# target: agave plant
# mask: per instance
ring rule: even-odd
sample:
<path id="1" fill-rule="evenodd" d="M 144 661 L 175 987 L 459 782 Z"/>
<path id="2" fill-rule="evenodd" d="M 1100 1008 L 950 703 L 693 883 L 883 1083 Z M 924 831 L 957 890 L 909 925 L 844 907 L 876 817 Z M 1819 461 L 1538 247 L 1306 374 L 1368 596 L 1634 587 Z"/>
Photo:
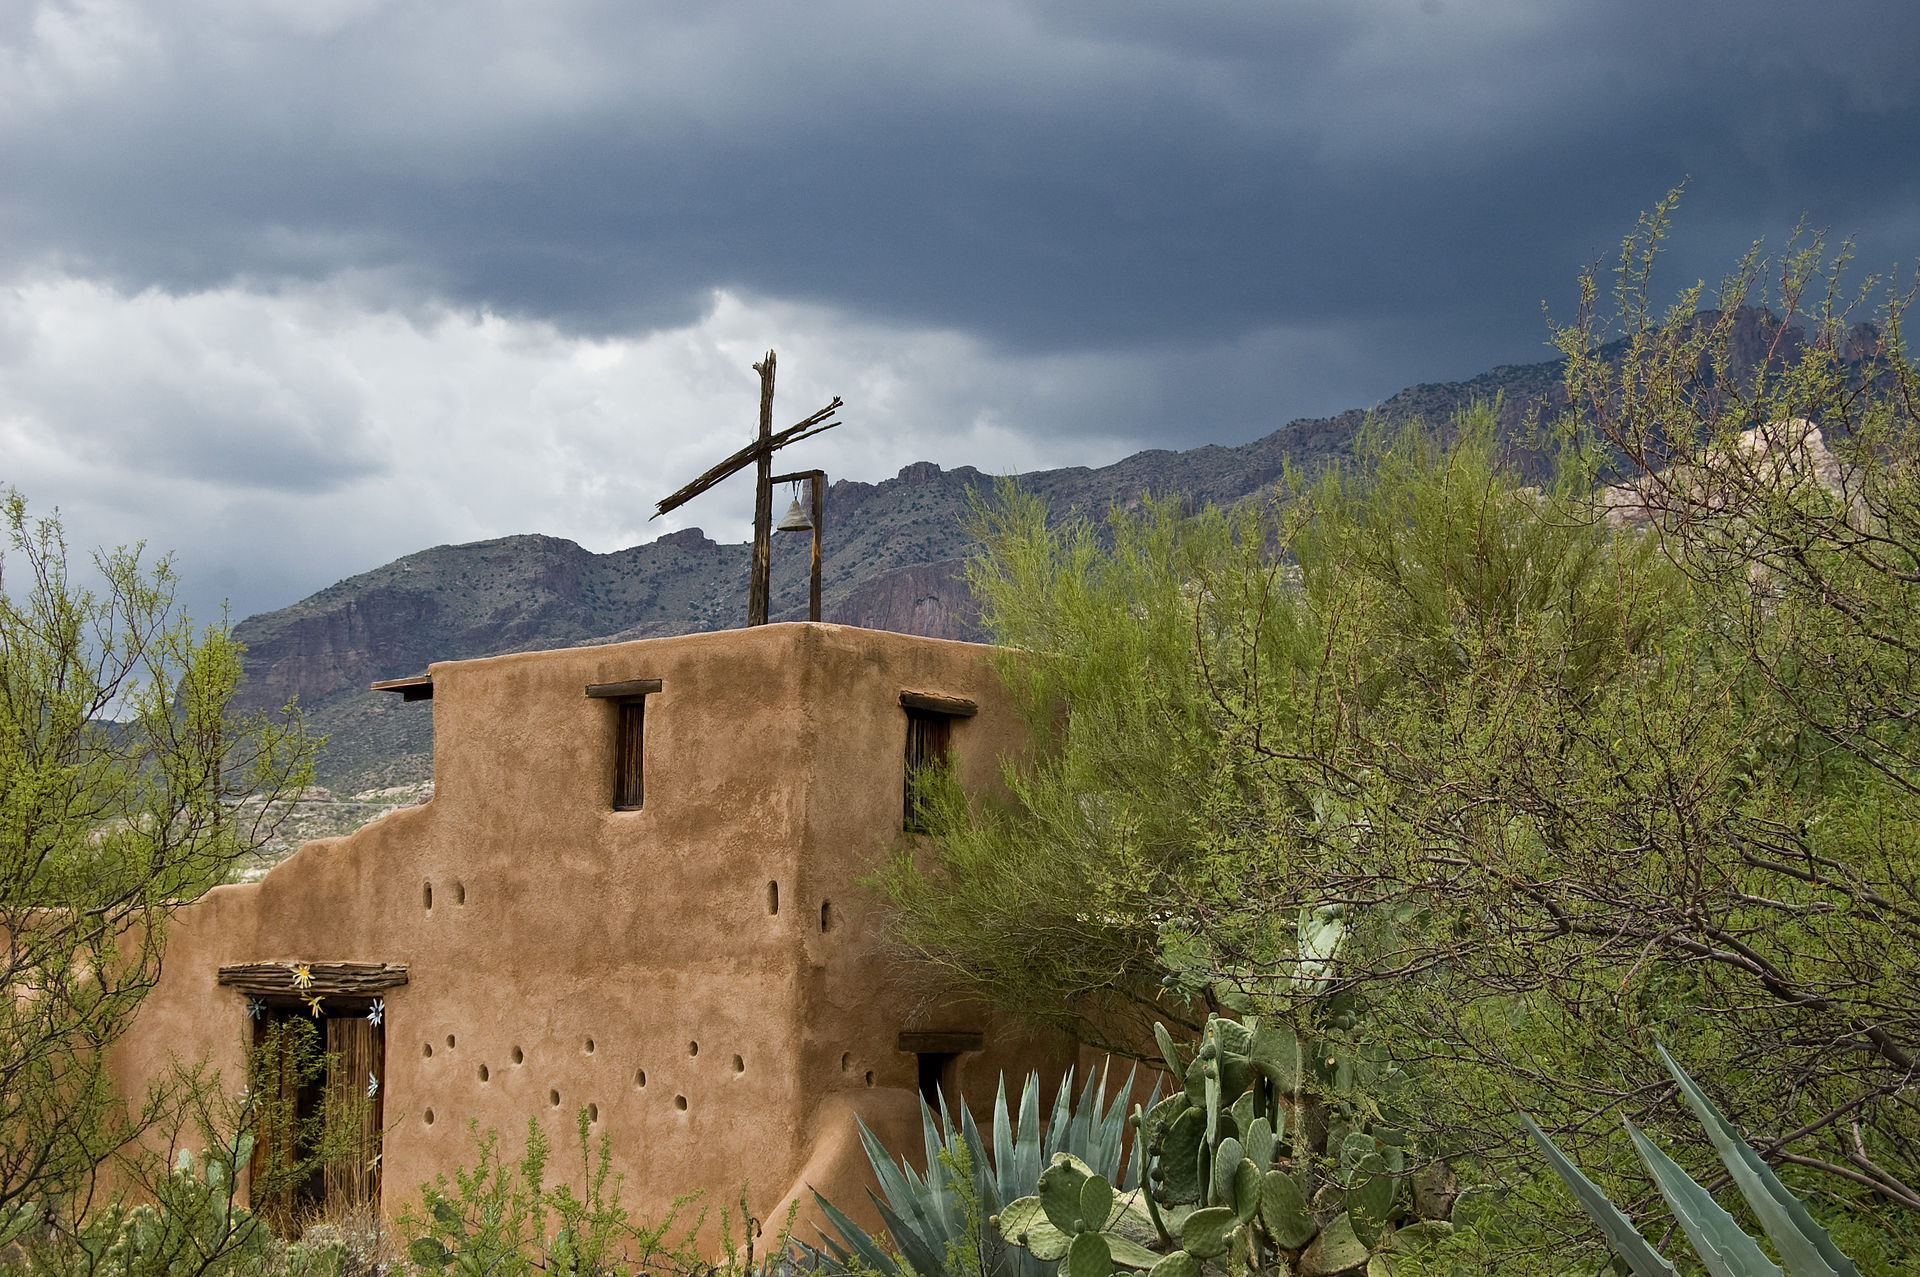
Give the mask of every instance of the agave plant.
<path id="1" fill-rule="evenodd" d="M 1741 1193 L 1792 1277 L 1860 1277 L 1856 1267 L 1707 1097 L 1662 1046 L 1659 1053 Z M 1630 1121 L 1623 1120 L 1635 1146 L 1702 1264 L 1713 1277 L 1781 1277 L 1782 1270 L 1707 1192 Z M 1521 1119 L 1587 1213 L 1600 1227 L 1611 1249 L 1629 1266 L 1635 1277 L 1675 1277 L 1676 1269 L 1642 1237 L 1632 1223 L 1523 1112 Z"/>
<path id="2" fill-rule="evenodd" d="M 796 1264 L 821 1273 L 842 1274 L 853 1260 L 891 1277 L 961 1277 L 954 1267 L 976 1268 L 981 1277 L 1051 1277 L 1055 1266 L 1005 1242 L 986 1222 L 1033 1187 L 1056 1154 L 1064 1152 L 1125 1189 L 1138 1186 L 1138 1158 L 1122 1178 L 1127 1106 L 1136 1074 L 1130 1072 L 1109 1103 L 1106 1070 L 1088 1077 L 1075 1104 L 1071 1071 L 1061 1080 L 1047 1123 L 1040 1122 L 1040 1086 L 1037 1074 L 1030 1074 L 1023 1087 L 1017 1121 L 1010 1116 L 1004 1076 L 998 1087 L 989 1144 L 963 1104 L 956 1123 L 942 1094 L 938 1111 L 921 1101 L 926 1174 L 893 1157 L 862 1122 L 861 1141 L 883 1191 L 871 1195 L 904 1266 L 874 1238 L 818 1193 L 814 1195 L 833 1232 L 822 1234 L 819 1248 L 794 1240 Z"/>
<path id="3" fill-rule="evenodd" d="M 1062 1277 L 1113 1277 L 1119 1268 L 1148 1272 L 1154 1277 L 1193 1277 L 1240 1272 L 1283 1277 L 1346 1277 L 1354 1273 L 1390 1275 L 1399 1259 L 1451 1234 L 1451 1194 L 1441 1163 L 1417 1172 L 1420 1156 L 1405 1120 L 1372 1122 L 1352 1100 L 1358 1086 L 1389 1100 L 1400 1085 L 1398 1072 L 1332 1038 L 1303 1037 L 1287 1022 L 1209 1017 L 1196 1050 L 1183 1052 L 1163 1025 L 1154 1030 L 1168 1073 L 1185 1085 L 1135 1117 L 1139 1162 L 1149 1167 L 1144 1192 L 1113 1182 L 1092 1166 L 1058 1154 L 1037 1182 L 1037 1192 L 1009 1203 L 998 1216 L 999 1233 L 1040 1260 L 1059 1263 Z M 1397 1112 L 1390 1101 L 1379 1107 L 1382 1118 Z"/>

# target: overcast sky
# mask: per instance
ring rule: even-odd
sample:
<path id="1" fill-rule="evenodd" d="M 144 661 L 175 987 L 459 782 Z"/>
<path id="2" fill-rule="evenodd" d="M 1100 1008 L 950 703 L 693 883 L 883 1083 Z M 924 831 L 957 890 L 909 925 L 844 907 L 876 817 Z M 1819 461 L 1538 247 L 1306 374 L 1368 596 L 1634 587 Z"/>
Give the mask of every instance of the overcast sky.
<path id="1" fill-rule="evenodd" d="M 848 424 L 789 456 L 846 478 L 880 480 L 916 458 L 997 471 L 1108 462 L 1139 448 L 1247 442 L 1296 417 L 1374 404 L 1403 386 L 1547 357 L 1542 304 L 1565 318 L 1581 264 L 1611 255 L 1639 212 L 1690 175 L 1666 278 L 1672 288 L 1723 272 L 1755 238 L 1777 244 L 1800 218 L 1857 240 L 1863 266 L 1911 272 L 1920 253 L 1920 4 L 1885 3 L 1385 0 L 1005 0 L 683 0 L 0 0 L 0 478 L 63 514 L 78 545 L 143 540 L 176 551 L 196 613 L 230 599 L 237 619 L 429 545 L 538 530 L 606 551 L 696 523 L 722 539 L 744 539 L 752 490 L 740 479 L 649 525 L 651 503 L 751 436 L 758 354 L 779 349 L 779 425 L 841 394 Z"/>

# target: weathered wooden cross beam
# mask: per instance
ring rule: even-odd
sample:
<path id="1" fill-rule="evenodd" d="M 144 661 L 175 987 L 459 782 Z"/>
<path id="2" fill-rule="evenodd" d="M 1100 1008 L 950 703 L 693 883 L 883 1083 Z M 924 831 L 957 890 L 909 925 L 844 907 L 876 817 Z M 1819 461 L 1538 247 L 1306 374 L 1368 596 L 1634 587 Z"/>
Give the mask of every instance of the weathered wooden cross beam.
<path id="1" fill-rule="evenodd" d="M 772 428 L 776 357 L 770 349 L 762 361 L 753 365 L 761 380 L 758 439 L 713 466 L 685 486 L 658 503 L 654 517 L 665 514 L 752 464 L 757 472 L 753 547 L 747 625 L 763 625 L 768 621 L 773 483 L 771 461 L 774 451 L 842 424 L 832 418 L 843 402 L 837 395 L 828 405 L 799 422 L 776 433 Z M 818 619 L 818 550 L 816 542 L 812 605 L 813 619 Z M 815 520 L 820 518 L 817 496 Z"/>

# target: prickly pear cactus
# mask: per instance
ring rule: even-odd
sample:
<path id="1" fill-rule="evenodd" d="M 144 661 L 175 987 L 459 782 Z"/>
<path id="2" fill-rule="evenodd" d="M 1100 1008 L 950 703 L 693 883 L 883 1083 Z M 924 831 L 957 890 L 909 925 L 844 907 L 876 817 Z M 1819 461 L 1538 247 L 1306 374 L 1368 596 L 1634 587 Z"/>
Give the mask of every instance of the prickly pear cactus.
<path id="1" fill-rule="evenodd" d="M 1390 1277 L 1394 1260 L 1452 1231 L 1443 1215 L 1450 1198 L 1419 1195 L 1435 1218 L 1420 1218 L 1408 1182 L 1410 1139 L 1396 1127 L 1364 1124 L 1350 1097 L 1356 1084 L 1391 1082 L 1339 1038 L 1303 1041 L 1288 1024 L 1211 1017 L 1190 1057 L 1161 1025 L 1155 1032 L 1167 1069 L 1185 1086 L 1134 1119 L 1136 1147 L 1144 1150 L 1149 1169 L 1140 1190 L 1123 1195 L 1063 1154 L 1043 1173 L 1036 1194 L 1011 1203 L 995 1220 L 1004 1238 L 1044 1260 L 1059 1260 L 1061 1277 L 1109 1277 L 1116 1267 L 1150 1270 L 1150 1277 L 1202 1277 L 1203 1273 L 1248 1271 L 1286 1277 Z"/>
<path id="2" fill-rule="evenodd" d="M 1084 1162 L 1066 1153 L 1057 1153 L 1039 1181 L 1037 1194 L 1014 1200 L 993 1221 L 1004 1238 L 1046 1261 L 1060 1261 L 1062 1277 L 1109 1277 L 1116 1267 L 1150 1270 L 1164 1257 L 1144 1243 L 1157 1236 L 1140 1189 L 1118 1194 L 1104 1177 L 1091 1172 Z"/>

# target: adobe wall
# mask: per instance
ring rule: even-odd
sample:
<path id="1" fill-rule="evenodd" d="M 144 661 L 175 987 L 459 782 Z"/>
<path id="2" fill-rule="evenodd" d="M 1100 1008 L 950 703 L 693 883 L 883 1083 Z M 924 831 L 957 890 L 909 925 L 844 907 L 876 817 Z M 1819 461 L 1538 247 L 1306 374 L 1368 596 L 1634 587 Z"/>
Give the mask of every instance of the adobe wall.
<path id="1" fill-rule="evenodd" d="M 905 689 L 974 699 L 979 715 L 956 722 L 951 749 L 965 785 L 993 788 L 1000 756 L 1024 741 L 985 647 L 806 623 L 441 664 L 433 667 L 436 797 L 345 837 L 309 843 L 256 884 L 221 888 L 178 914 L 162 980 L 115 1054 L 116 1075 L 129 1095 L 164 1070 L 168 1057 L 210 1060 L 235 1087 L 242 1074 L 245 998 L 214 983 L 221 964 L 302 960 L 406 963 L 410 982 L 386 995 L 384 1207 L 390 1215 L 427 1180 L 473 1158 L 469 1124 L 501 1129 L 513 1150 L 533 1115 L 556 1146 L 555 1171 L 577 1164 L 575 1111 L 585 1105 L 612 1140 L 629 1207 L 654 1210 L 694 1187 L 725 1204 L 749 1180 L 754 1211 L 766 1218 L 804 1179 L 864 1215 L 864 1166 L 847 1119 L 860 1112 L 895 1146 L 917 1147 L 916 1058 L 896 1049 L 902 1029 L 983 1029 L 988 1048 L 961 1063 L 962 1083 L 975 1106 L 990 1103 L 994 1078 L 1042 1066 L 1051 1081 L 1074 1059 L 1070 1043 L 1011 1038 L 980 1015 L 930 1002 L 919 977 L 882 957 L 879 918 L 858 882 L 900 838 Z M 641 811 L 612 811 L 613 704 L 584 696 L 586 684 L 661 678 L 646 707 L 646 803 Z"/>

